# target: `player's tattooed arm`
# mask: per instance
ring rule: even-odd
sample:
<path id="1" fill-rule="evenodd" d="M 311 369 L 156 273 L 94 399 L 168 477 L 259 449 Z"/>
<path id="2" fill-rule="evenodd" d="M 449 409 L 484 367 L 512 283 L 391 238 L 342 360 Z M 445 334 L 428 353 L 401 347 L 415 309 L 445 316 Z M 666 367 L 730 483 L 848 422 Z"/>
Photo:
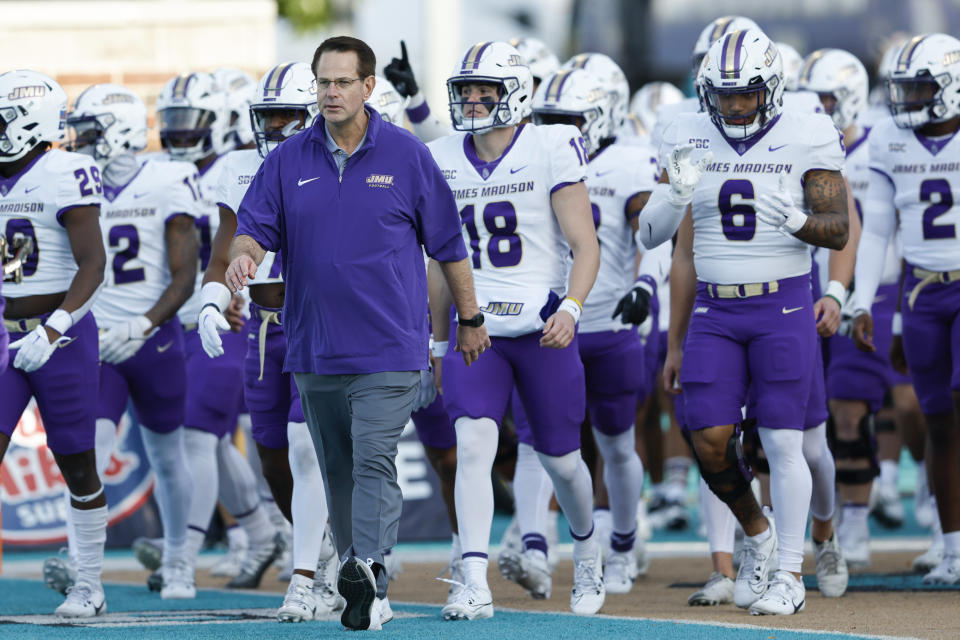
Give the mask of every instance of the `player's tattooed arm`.
<path id="1" fill-rule="evenodd" d="M 848 200 L 846 183 L 840 171 L 814 170 L 806 173 L 804 177 L 804 194 L 807 207 L 811 212 L 802 228 L 793 234 L 798 238 L 810 244 L 836 250 L 842 249 L 847 243 L 849 232 Z"/>
<path id="2" fill-rule="evenodd" d="M 155 326 L 159 326 L 173 317 L 181 306 L 191 297 L 195 287 L 199 248 L 199 240 L 193 218 L 186 215 L 178 215 L 167 221 L 165 229 L 165 242 L 171 276 L 171 281 L 154 306 L 145 314 Z"/>

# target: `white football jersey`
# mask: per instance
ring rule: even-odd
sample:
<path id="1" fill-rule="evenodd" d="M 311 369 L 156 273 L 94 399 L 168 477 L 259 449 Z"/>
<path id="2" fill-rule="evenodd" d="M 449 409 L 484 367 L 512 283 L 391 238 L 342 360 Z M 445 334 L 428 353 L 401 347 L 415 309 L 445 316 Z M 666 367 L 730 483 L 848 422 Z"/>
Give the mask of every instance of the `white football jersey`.
<path id="1" fill-rule="evenodd" d="M 809 170 L 843 171 L 844 154 L 838 131 L 829 117 L 823 114 L 802 113 L 798 110 L 785 110 L 764 133 L 745 142 L 727 139 L 705 113 L 683 114 L 670 125 L 664 135 L 661 157 L 666 157 L 675 145 L 693 144 L 697 150 L 712 151 L 713 158 L 695 190 L 692 203 L 695 269 L 700 280 L 720 284 L 739 284 L 767 281 L 799 276 L 811 271 L 810 245 L 793 236 L 780 233 L 776 228 L 756 219 L 754 205 L 761 191 L 778 189 L 781 172 L 789 175 L 788 185 L 795 202 L 803 206 L 802 179 Z"/>
<path id="2" fill-rule="evenodd" d="M 452 191 L 460 211 L 464 239 L 472 266 L 477 299 L 486 317 L 485 324 L 490 335 L 511 337 L 530 333 L 543 327 L 546 319 L 541 313 L 552 293 L 561 297 L 566 288 L 566 257 L 569 251 L 552 208 L 550 195 L 557 188 L 584 180 L 587 160 L 584 143 L 579 130 L 570 125 L 537 126 L 526 124 L 517 128 L 513 141 L 498 161 L 486 163 L 478 159 L 470 135 L 461 133 L 438 139 L 428 144 Z"/>
<path id="3" fill-rule="evenodd" d="M 178 311 L 178 317 L 183 324 L 195 325 L 198 321 L 200 311 L 202 307 L 201 292 L 204 273 L 210 260 L 212 241 L 219 226 L 219 209 L 217 203 L 217 189 L 221 173 L 224 167 L 224 156 L 220 156 L 199 175 L 199 194 L 201 199 L 197 211 L 196 224 L 199 235 L 199 260 L 196 283 L 193 295 Z"/>
<path id="4" fill-rule="evenodd" d="M 870 168 L 886 176 L 893 186 L 895 193 L 894 204 L 899 213 L 903 256 L 910 264 L 932 271 L 948 271 L 960 268 L 960 238 L 956 229 L 960 221 L 960 156 L 960 136 L 955 135 L 939 140 L 928 139 L 909 129 L 898 128 L 891 118 L 876 124 L 869 137 Z"/>
<path id="5" fill-rule="evenodd" d="M 147 161 L 126 186 L 113 195 L 108 188 L 101 206 L 100 224 L 107 257 L 104 285 L 92 307 L 99 328 L 108 328 L 144 313 L 153 307 L 171 281 L 165 237 L 166 223 L 175 216 L 185 214 L 195 218 L 200 204 L 196 166 L 183 162 L 153 162 Z"/>
<path id="6" fill-rule="evenodd" d="M 587 185 L 600 248 L 600 268 L 589 298 L 584 302 L 579 331 L 585 333 L 633 328 L 622 323 L 619 317 L 611 317 L 620 299 L 633 286 L 637 250 L 630 221 L 626 214 L 626 207 L 630 199 L 638 193 L 652 191 L 657 181 L 657 163 L 654 150 L 648 146 L 642 146 L 636 139 L 624 145 L 619 141 L 605 148 L 587 166 Z"/>
<path id="7" fill-rule="evenodd" d="M 256 149 L 243 149 L 230 152 L 224 156 L 222 162 L 223 166 L 218 186 L 216 199 L 218 206 L 227 209 L 236 215 L 240 204 L 248 188 L 264 160 Z M 256 277 L 248 281 L 249 286 L 283 282 L 280 272 L 280 263 L 274 252 L 267 252 L 263 260 L 258 267 Z"/>
<path id="8" fill-rule="evenodd" d="M 696 113 L 700 111 L 701 107 L 698 97 L 689 97 L 679 102 L 666 104 L 662 105 L 657 111 L 657 120 L 650 135 L 650 142 L 653 147 L 659 151 L 663 145 L 663 136 L 665 131 L 674 120 L 682 114 L 689 113 Z M 659 156 L 660 166 L 665 168 L 666 164 L 663 160 L 663 156 Z"/>
<path id="9" fill-rule="evenodd" d="M 785 91 L 783 98 L 783 106 L 784 110 L 799 110 L 805 113 L 824 113 L 823 106 L 817 94 L 810 91 L 803 90 L 801 91 Z"/>
<path id="10" fill-rule="evenodd" d="M 101 205 L 103 191 L 98 168 L 90 156 L 53 149 L 42 154 L 21 173 L 6 179 L 0 178 L 0 228 L 11 246 L 17 232 L 33 239 L 34 247 L 23 266 L 23 281 L 19 284 L 10 282 L 4 285 L 3 294 L 6 299 L 63 292 L 68 290 L 77 268 L 67 233 L 61 221 L 62 214 L 74 207 Z"/>

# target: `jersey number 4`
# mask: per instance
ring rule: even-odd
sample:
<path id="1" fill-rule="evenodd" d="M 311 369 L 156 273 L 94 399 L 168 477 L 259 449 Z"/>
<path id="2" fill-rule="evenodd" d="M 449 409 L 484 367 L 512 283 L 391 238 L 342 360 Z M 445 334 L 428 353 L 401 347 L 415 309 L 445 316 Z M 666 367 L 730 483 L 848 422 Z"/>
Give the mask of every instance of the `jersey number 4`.
<path id="1" fill-rule="evenodd" d="M 518 224 L 516 210 L 510 201 L 499 201 L 489 203 L 484 207 L 482 215 L 484 226 L 490 236 L 487 243 L 487 255 L 492 266 L 497 268 L 517 266 L 520 262 L 522 255 L 522 244 L 520 236 L 516 234 Z M 471 204 L 464 207 L 460 212 L 460 217 L 469 237 L 473 269 L 481 269 L 480 246 L 480 238 L 475 218 L 475 206 Z"/>

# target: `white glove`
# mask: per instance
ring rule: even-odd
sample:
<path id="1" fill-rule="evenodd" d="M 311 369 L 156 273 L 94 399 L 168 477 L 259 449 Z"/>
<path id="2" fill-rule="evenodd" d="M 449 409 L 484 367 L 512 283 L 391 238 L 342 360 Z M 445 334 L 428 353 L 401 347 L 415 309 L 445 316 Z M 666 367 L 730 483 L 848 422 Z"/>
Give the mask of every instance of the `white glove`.
<path id="1" fill-rule="evenodd" d="M 207 355 L 211 358 L 215 358 L 224 354 L 221 338 L 219 332 L 230 330 L 230 324 L 222 313 L 213 305 L 206 305 L 201 311 L 199 315 L 198 330 L 203 348 Z"/>
<path id="2" fill-rule="evenodd" d="M 143 314 L 111 328 L 99 335 L 99 348 L 101 361 L 112 364 L 118 364 L 132 357 L 143 345 L 151 334 L 152 322 Z"/>
<path id="3" fill-rule="evenodd" d="M 694 163 L 690 160 L 690 156 L 695 146 L 691 144 L 674 147 L 671 153 L 666 167 L 670 184 L 670 191 L 669 198 L 672 205 L 685 207 L 692 201 L 693 193 L 707 166 L 711 163 L 713 156 L 712 152 L 707 152 L 698 162 Z"/>
<path id="4" fill-rule="evenodd" d="M 756 217 L 765 223 L 776 228 L 785 235 L 792 235 L 803 227 L 808 217 L 794 202 L 787 186 L 787 173 L 781 173 L 776 191 L 765 191 L 756 199 Z"/>
<path id="5" fill-rule="evenodd" d="M 431 405 L 437 396 L 437 390 L 434 381 L 434 376 L 431 369 L 420 370 L 420 385 L 417 399 L 414 406 L 414 411 L 424 409 Z"/>
<path id="6" fill-rule="evenodd" d="M 56 339 L 53 343 L 49 342 L 45 329 L 43 325 L 37 327 L 21 339 L 9 344 L 9 349 L 19 349 L 12 365 L 28 373 L 35 371 L 44 365 L 50 358 L 58 346 L 70 343 L 73 339 L 62 336 Z"/>

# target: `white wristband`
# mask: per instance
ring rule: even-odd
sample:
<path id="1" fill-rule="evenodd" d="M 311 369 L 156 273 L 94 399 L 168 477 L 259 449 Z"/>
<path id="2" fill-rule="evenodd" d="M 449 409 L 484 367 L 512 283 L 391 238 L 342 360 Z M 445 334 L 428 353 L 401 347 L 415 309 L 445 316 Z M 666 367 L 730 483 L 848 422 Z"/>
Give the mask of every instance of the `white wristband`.
<path id="1" fill-rule="evenodd" d="M 902 315 L 900 311 L 893 313 L 892 324 L 892 335 L 897 336 L 902 336 L 903 323 L 902 319 Z"/>
<path id="2" fill-rule="evenodd" d="M 575 300 L 569 297 L 565 297 L 561 302 L 558 308 L 558 311 L 567 311 L 573 318 L 576 325 L 579 321 L 582 311 L 580 304 Z"/>
<path id="3" fill-rule="evenodd" d="M 835 280 L 832 280 L 828 282 L 824 295 L 834 298 L 838 303 L 842 309 L 845 303 L 846 303 L 847 293 L 846 287 L 840 282 Z"/>
<path id="4" fill-rule="evenodd" d="M 225 285 L 218 282 L 209 282 L 203 285 L 201 292 L 201 307 L 212 304 L 223 314 L 231 302 L 232 296 L 229 290 Z"/>
<path id="5" fill-rule="evenodd" d="M 70 313 L 62 309 L 58 308 L 49 316 L 45 324 L 47 326 L 63 335 L 73 326 L 73 320 Z"/>
<path id="6" fill-rule="evenodd" d="M 442 358 L 448 352 L 449 341 L 431 341 L 430 346 L 430 351 L 431 355 L 435 358 Z"/>

